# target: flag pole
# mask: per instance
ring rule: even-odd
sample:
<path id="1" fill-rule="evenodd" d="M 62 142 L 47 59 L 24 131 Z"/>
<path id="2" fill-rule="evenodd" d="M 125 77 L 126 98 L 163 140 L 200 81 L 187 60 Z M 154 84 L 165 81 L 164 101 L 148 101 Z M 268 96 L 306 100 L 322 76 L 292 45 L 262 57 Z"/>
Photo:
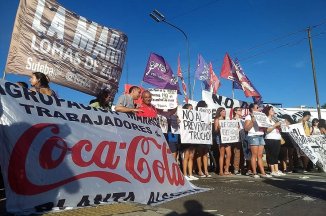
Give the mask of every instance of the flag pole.
<path id="1" fill-rule="evenodd" d="M 234 99 L 234 79 L 232 82 L 232 99 Z"/>
<path id="2" fill-rule="evenodd" d="M 195 85 L 196 81 L 195 83 L 196 80 L 194 76 L 194 82 L 191 96 L 191 100 L 193 100 L 194 91 L 195 87 Z M 190 91 L 190 90 L 189 89 L 189 91 Z"/>
<path id="3" fill-rule="evenodd" d="M 6 73 L 4 69 L 3 74 L 2 80 L 4 80 L 6 76 Z"/>

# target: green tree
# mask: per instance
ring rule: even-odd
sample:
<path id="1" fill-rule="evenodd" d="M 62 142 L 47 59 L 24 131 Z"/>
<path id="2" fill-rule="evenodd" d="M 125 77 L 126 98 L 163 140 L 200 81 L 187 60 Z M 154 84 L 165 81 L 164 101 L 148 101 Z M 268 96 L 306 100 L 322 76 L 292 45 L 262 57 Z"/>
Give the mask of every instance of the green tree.
<path id="1" fill-rule="evenodd" d="M 322 109 L 326 109 L 326 103 L 321 106 Z"/>

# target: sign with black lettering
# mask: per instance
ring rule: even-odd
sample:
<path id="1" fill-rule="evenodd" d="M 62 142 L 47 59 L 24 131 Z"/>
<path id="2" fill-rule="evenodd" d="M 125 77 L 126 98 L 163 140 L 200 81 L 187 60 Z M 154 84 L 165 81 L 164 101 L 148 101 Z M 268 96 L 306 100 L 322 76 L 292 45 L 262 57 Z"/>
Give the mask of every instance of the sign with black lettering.
<path id="1" fill-rule="evenodd" d="M 221 143 L 232 143 L 239 142 L 239 121 L 237 120 L 219 120 L 220 127 Z"/>
<path id="2" fill-rule="evenodd" d="M 178 109 L 178 115 L 181 122 L 180 127 L 181 143 L 202 144 L 207 144 L 212 145 L 212 126 L 210 122 L 210 115 L 206 112 L 184 109 Z"/>
<path id="3" fill-rule="evenodd" d="M 177 101 L 177 90 L 163 89 L 147 89 L 151 92 L 152 96 L 152 101 L 151 103 L 158 109 L 166 110 L 170 109 L 174 109 L 178 106 Z"/>
<path id="4" fill-rule="evenodd" d="M 254 111 L 253 114 L 257 123 L 259 127 L 262 127 L 267 128 L 273 126 L 270 122 L 268 118 L 265 114 L 266 113 L 258 112 Z"/>
<path id="5" fill-rule="evenodd" d="M 214 94 L 211 92 L 203 90 L 202 93 L 202 99 L 207 103 L 208 107 L 208 108 L 212 109 L 212 119 L 216 118 L 215 117 L 216 110 L 220 107 L 224 107 L 226 111 L 226 117 L 230 119 L 234 118 L 232 117 L 232 111 L 234 107 L 238 107 L 242 108 L 242 116 L 245 116 L 249 114 L 249 109 L 248 111 L 249 103 L 235 99 L 219 95 Z"/>
<path id="6" fill-rule="evenodd" d="M 324 135 L 306 136 L 304 130 L 302 123 L 297 123 L 299 124 L 295 124 L 289 125 L 289 133 L 293 140 L 304 154 L 315 164 L 321 168 L 325 173 L 326 171 L 326 136 Z"/>

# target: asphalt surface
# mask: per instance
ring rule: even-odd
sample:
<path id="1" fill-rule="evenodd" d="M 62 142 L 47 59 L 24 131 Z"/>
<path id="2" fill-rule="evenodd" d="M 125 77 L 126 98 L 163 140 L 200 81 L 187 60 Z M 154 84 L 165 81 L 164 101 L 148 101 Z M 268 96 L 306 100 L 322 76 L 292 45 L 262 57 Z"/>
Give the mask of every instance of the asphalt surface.
<path id="1" fill-rule="evenodd" d="M 215 174 L 210 178 L 204 178 L 191 182 L 198 186 L 213 189 L 207 192 L 195 194 L 164 203 L 154 207 L 136 204 L 118 204 L 106 205 L 101 208 L 95 207 L 86 210 L 80 209 L 76 211 L 56 213 L 51 213 L 51 215 L 125 215 L 133 216 L 140 215 L 165 215 L 169 216 L 180 215 L 226 215 L 290 215 L 298 216 L 305 215 L 311 215 L 316 216 L 321 215 L 325 215 L 326 209 L 326 173 L 308 173 L 306 174 L 289 174 L 283 177 L 267 179 L 256 179 L 246 176 L 234 176 L 221 177 Z M 4 190 L 0 188 L 0 215 L 10 215 L 5 213 L 5 205 Z"/>
<path id="2" fill-rule="evenodd" d="M 196 185 L 202 187 L 215 189 L 207 192 L 188 196 L 160 205 L 163 208 L 171 209 L 182 215 L 274 215 L 326 215 L 326 173 L 308 173 L 306 174 L 289 174 L 283 177 L 267 179 L 256 179 L 246 176 L 233 176 L 221 177 L 215 174 L 210 178 L 201 179 L 196 181 L 191 181 Z"/>

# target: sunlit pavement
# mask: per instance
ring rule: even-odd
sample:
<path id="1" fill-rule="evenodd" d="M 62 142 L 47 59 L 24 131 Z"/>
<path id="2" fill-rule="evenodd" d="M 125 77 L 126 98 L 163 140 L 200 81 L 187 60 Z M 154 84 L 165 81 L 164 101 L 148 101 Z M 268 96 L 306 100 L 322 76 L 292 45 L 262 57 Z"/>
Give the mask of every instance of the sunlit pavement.
<path id="1" fill-rule="evenodd" d="M 71 211 L 59 212 L 53 212 L 45 215 L 65 216 L 76 215 L 102 215 L 127 215 L 131 216 L 140 215 L 166 215 L 170 216 L 177 215 L 293 215 L 297 216 L 304 215 L 325 215 L 326 209 L 326 173 L 308 173 L 302 174 L 295 173 L 280 177 L 274 177 L 269 179 L 261 178 L 256 179 L 246 176 L 231 176 L 221 177 L 215 174 L 210 178 L 202 178 L 196 181 L 191 182 L 198 186 L 213 189 L 209 191 L 180 198 L 154 207 L 143 205 L 127 203 L 121 203 L 77 209 Z M 0 200 L 1 208 L 0 215 L 11 215 L 5 213 L 4 202 L 5 204 L 4 191 L 3 188 L 0 192 L 1 196 Z"/>

